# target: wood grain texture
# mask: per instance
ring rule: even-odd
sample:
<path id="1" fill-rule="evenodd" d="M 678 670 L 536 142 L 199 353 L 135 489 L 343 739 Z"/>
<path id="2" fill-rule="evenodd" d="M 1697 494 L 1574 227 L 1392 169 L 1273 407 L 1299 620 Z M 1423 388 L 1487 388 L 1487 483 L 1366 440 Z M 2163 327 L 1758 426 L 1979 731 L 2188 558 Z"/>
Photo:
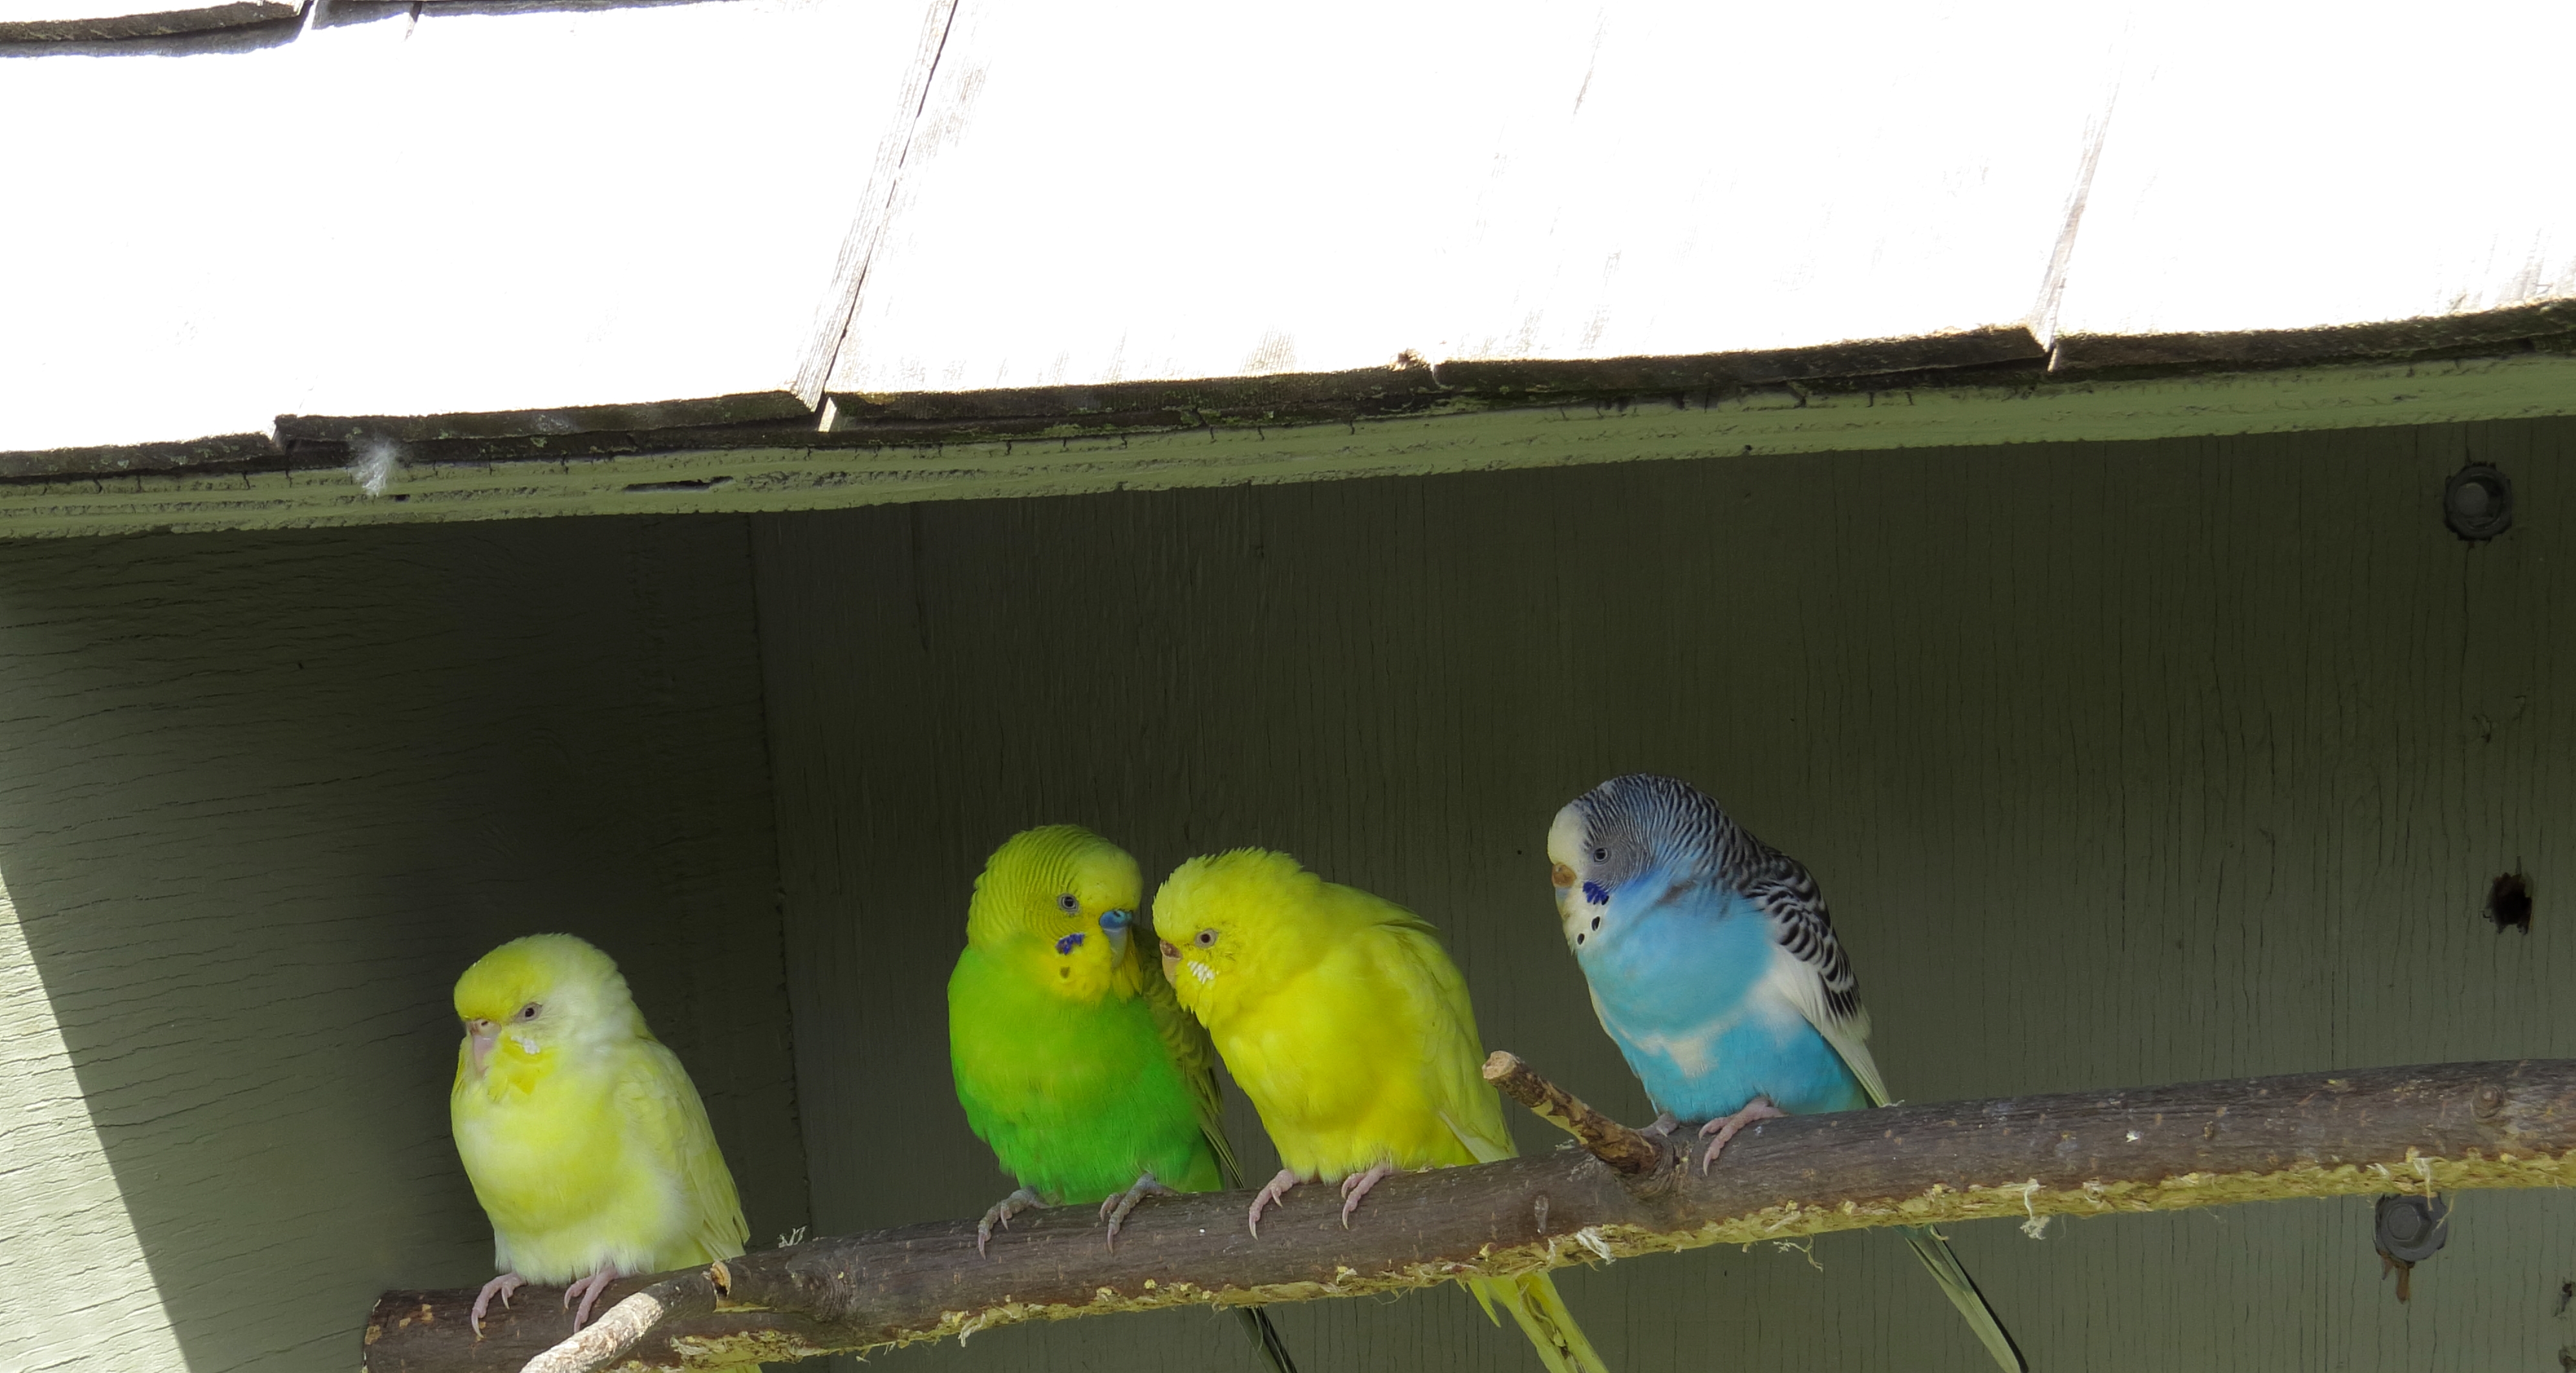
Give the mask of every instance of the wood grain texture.
<path id="1" fill-rule="evenodd" d="M 2550 339 L 2549 348 L 2563 352 L 2569 327 L 2576 324 L 2576 300 L 2558 299 L 2533 304 L 2385 322 L 2302 329 L 2136 335 L 2067 333 L 2057 336 L 2049 364 L 2053 373 L 2230 365 L 2283 367 L 2330 359 L 2401 354 L 2419 355 L 2460 354 L 2489 350 L 2509 340 Z"/>
<path id="2" fill-rule="evenodd" d="M 1669 1165 L 1673 1145 L 1669 1134 L 1659 1139 L 1609 1117 L 1543 1077 L 1510 1051 L 1498 1050 L 1489 1055 L 1481 1074 L 1502 1094 L 1562 1130 L 1615 1173 L 1631 1177 L 1648 1175 Z"/>
<path id="3" fill-rule="evenodd" d="M 1687 395 L 1708 402 L 1786 383 L 1813 383 L 1819 389 L 1850 392 L 1997 382 L 1998 369 L 2024 363 L 2028 374 L 2009 381 L 2037 381 L 2050 353 L 2026 326 L 2016 325 L 1909 338 L 1868 340 L 1789 349 L 1672 357 L 1625 357 L 1578 360 L 1454 360 L 1436 367 L 1421 359 L 1332 373 L 1311 372 L 982 390 L 834 394 L 825 430 L 859 434 L 880 426 L 941 422 L 959 425 L 961 440 L 975 433 L 964 425 L 1028 420 L 1052 420 L 1054 428 L 1024 431 L 1035 437 L 1119 424 L 1208 429 L 1370 416 L 1412 410 L 1464 409 L 1547 401 L 1612 404 Z M 2501 336 L 2525 339 L 2538 330 Z"/>
<path id="4" fill-rule="evenodd" d="M 0 863 L 54 1025 L 189 1373 L 350 1368 L 367 1304 L 392 1284 L 478 1282 L 491 1273 L 490 1236 L 449 1141 L 445 1101 L 458 1038 L 448 993 L 460 970 L 501 939 L 548 928 L 585 934 L 618 957 L 651 1024 L 696 1077 L 761 1244 L 806 1220 L 804 1167 L 794 1112 L 747 548 L 740 522 L 714 519 L 216 538 L 182 536 L 0 546 Z M 88 1373 L 173 1367 L 97 1347 L 60 1366 Z"/>
<path id="5" fill-rule="evenodd" d="M 0 223 L 10 261 L 43 264 L 13 295 L 0 368 L 13 382 L 0 413 L 0 448 L 32 450 L 164 442 L 268 430 L 277 415 L 379 418 L 393 428 L 547 434 L 601 422 L 630 407 L 696 423 L 803 408 L 793 395 L 821 314 L 847 313 L 834 273 L 864 189 L 866 162 L 897 110 L 923 2 L 624 3 L 332 6 L 288 42 L 172 60 L 108 51 L 13 56 L 0 99 L 17 184 L 51 208 Z M 300 238 L 275 225 L 272 189 L 284 179 L 309 202 L 363 208 Z M 490 233 L 491 196 L 464 188 L 521 187 L 512 233 Z M 377 216 L 398 216 L 404 241 L 438 246 L 408 266 L 388 259 L 389 231 Z M 758 206 L 675 193 L 684 185 L 759 186 Z M 606 218 L 578 200 L 611 187 L 635 208 Z M 376 111 L 435 108 L 436 120 L 386 122 Z M 8 12 L 91 0 L 0 0 Z M 352 110 L 353 117 L 313 122 L 316 108 Z M 273 135 L 299 127 L 307 136 L 287 149 Z"/>
<path id="6" fill-rule="evenodd" d="M 2319 30 L 2292 11 L 2187 3 L 2140 6 L 2125 17 L 2116 101 L 2067 272 L 2058 328 L 2095 337 L 2100 354 L 2119 351 L 2113 335 L 2201 333 L 2222 346 L 2262 348 L 2261 331 L 2421 319 L 2576 296 L 2576 247 L 2561 227 L 2576 219 L 2576 185 L 2520 175 L 2528 154 L 2504 141 L 2455 139 L 2434 120 L 2381 130 L 2350 116 L 2446 72 L 2466 75 L 2483 116 L 2509 128 L 2554 117 L 2554 56 L 2576 41 L 2576 12 L 2549 6 L 2446 16 L 2391 14 L 2390 23 Z M 2294 159 L 2258 130 L 2304 129 Z M 2208 42 L 2213 23 L 2227 26 L 2231 42 Z"/>
<path id="7" fill-rule="evenodd" d="M 1639 1145 L 1650 1158 L 1637 1168 L 1568 1148 L 1484 1165 L 1396 1175 L 1345 1225 L 1339 1196 L 1321 1187 L 1293 1192 L 1258 1237 L 1243 1231 L 1249 1190 L 1164 1200 L 1138 1210 L 1113 1250 L 1078 1206 L 1035 1218 L 982 1247 L 973 1219 L 827 1238 L 622 1285 L 607 1315 L 577 1334 L 540 1300 L 505 1328 L 471 1329 L 474 1289 L 387 1292 L 368 1321 L 368 1373 L 635 1373 L 678 1373 L 739 1363 L 746 1350 L 785 1357 L 913 1343 L 1019 1323 L 1212 1304 L 1279 1303 L 1402 1293 L 1465 1276 L 1494 1277 L 1720 1245 L 1797 1240 L 1850 1229 L 2179 1209 L 2277 1199 L 2576 1185 L 2576 1059 L 2389 1068 L 1912 1106 L 1775 1120 L 1750 1128 L 1711 1171 L 1700 1170 L 1701 1142 L 1681 1131 Z M 1512 1080 L 1543 1102 L 1563 1093 L 1523 1070 Z"/>
<path id="8" fill-rule="evenodd" d="M 1561 470 L 768 516 L 754 521 L 801 1086 L 818 1225 L 830 1234 L 972 1214 L 1009 1188 L 954 1107 L 938 1030 L 969 883 L 988 849 L 1022 825 L 1065 819 L 1100 827 L 1159 874 L 1190 854 L 1247 842 L 1290 849 L 1322 873 L 1409 904 L 1439 926 L 1474 991 L 1482 1035 L 1617 1117 L 1652 1115 L 1591 1013 L 1553 922 L 1541 842 L 1555 807 L 1612 773 L 1647 767 L 1687 775 L 1820 875 L 1878 1026 L 1872 1047 L 1898 1096 L 1917 1102 L 2362 1065 L 2576 1054 L 2576 925 L 2550 913 L 2551 873 L 2572 871 L 2575 642 L 2552 629 L 2575 610 L 2576 424 L 2534 421 L 2127 443 L 1724 458 Z M 2550 1367 L 2576 1328 L 2552 1310 L 2576 1263 L 2569 1197 L 2463 1193 L 2451 1242 L 2401 1309 L 2381 1282 L 2365 1200 L 2055 1224 L 2035 1243 L 2007 1222 L 1958 1226 L 1960 1253 L 2043 1369 Z M 1983 1356 L 1901 1246 L 1881 1236 L 1822 1237 L 1807 1255 L 1727 1248 L 1564 1275 L 1566 1297 L 1614 1368 L 1680 1368 L 1719 1350 L 1749 1367 L 1978 1369 Z M 1275 1313 L 1292 1350 L 1318 1367 L 1402 1370 L 1521 1366 L 1527 1351 L 1451 1292 L 1304 1305 Z M 1230 1327 L 1187 1312 L 987 1332 L 966 1346 L 884 1354 L 870 1368 L 1249 1368 Z M 2440 524 L 2441 480 L 2473 454 L 2514 476 L 2517 527 L 2492 545 L 2464 546 Z M 2541 893 L 2531 935 L 2500 934 L 2478 914 L 2490 878 L 2520 866 Z M 1271 1153 L 1238 1099 L 1230 1120 L 1254 1176 Z M 1525 1150 L 1556 1141 L 1524 1119 Z"/>
<path id="9" fill-rule="evenodd" d="M 184 1363 L 130 1217 L 126 1211 L 7 890 L 0 885 L 0 1237 L 0 1289 L 8 1294 L 0 1322 L 0 1369 L 25 1370 L 120 1367 L 171 1368 Z"/>
<path id="10" fill-rule="evenodd" d="M 293 20 L 301 11 L 301 0 L 209 0 L 203 3 L 154 3 L 150 0 L 22 0 L 0 8 L 0 42 L 114 40 L 146 38 Z"/>
<path id="11" fill-rule="evenodd" d="M 475 521 L 573 515 L 768 512 L 1013 496 L 1045 496 L 1634 462 L 1903 448 L 2166 438 L 2517 419 L 2576 413 L 2576 357 L 2527 354 L 2513 357 L 2319 368 L 2225 376 L 2071 381 L 2010 386 L 1913 387 L 1831 394 L 1804 388 L 1690 394 L 1685 376 L 1640 377 L 1676 383 L 1675 392 L 1452 415 L 1421 415 L 1273 427 L 1241 414 L 1229 425 L 1183 432 L 1069 433 L 946 444 L 935 429 L 854 441 L 840 434 L 811 442 L 691 431 L 558 437 L 539 447 L 398 450 L 381 494 L 363 488 L 359 456 L 338 448 L 286 455 L 287 469 L 103 474 L 91 454 L 77 476 L 44 478 L 41 453 L 0 486 L 0 536 L 38 538 L 162 530 L 199 531 Z M 1553 386 L 1564 370 L 1536 367 L 1509 376 Z"/>
<path id="12" fill-rule="evenodd" d="M 2111 85 L 2103 43 L 2125 17 L 2108 8 L 1945 15 L 1874 4 L 1772 10 L 1624 0 L 1574 7 L 1521 0 L 1484 7 L 1473 25 L 1436 10 L 1316 0 L 1287 15 L 1164 0 L 1130 3 L 1109 28 L 1060 5 L 991 0 L 961 6 L 904 168 L 902 204 L 890 215 L 828 388 L 836 394 L 1095 384 L 1385 366 L 1407 350 L 1435 360 L 1601 358 L 1778 349 L 2015 325 L 2029 313 L 2091 116 Z M 1799 155 L 1711 156 L 1712 141 L 1742 146 L 1777 132 Z"/>

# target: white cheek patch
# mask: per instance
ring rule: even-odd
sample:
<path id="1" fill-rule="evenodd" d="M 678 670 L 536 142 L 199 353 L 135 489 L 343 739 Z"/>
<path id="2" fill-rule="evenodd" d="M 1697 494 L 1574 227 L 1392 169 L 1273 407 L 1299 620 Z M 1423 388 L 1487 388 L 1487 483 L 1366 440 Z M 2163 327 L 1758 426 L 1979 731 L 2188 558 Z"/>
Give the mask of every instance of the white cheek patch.
<path id="1" fill-rule="evenodd" d="M 1206 964 L 1198 962 L 1190 962 L 1185 965 L 1190 973 L 1202 984 L 1211 983 L 1217 977 L 1216 970 Z"/>

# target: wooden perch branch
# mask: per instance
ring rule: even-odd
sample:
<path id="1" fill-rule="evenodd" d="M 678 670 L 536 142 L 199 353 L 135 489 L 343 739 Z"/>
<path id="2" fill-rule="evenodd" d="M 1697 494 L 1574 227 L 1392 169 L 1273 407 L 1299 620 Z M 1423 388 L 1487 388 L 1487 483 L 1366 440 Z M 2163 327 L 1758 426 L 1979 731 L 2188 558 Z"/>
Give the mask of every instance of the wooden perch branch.
<path id="1" fill-rule="evenodd" d="M 1926 1105 L 1766 1121 L 1740 1134 L 1708 1177 L 1682 1166 L 1697 1139 L 1646 1136 L 1606 1120 L 1511 1060 L 1488 1074 L 1591 1148 L 1392 1178 L 1372 1192 L 1349 1230 L 1341 1229 L 1335 1188 L 1298 1188 L 1253 1239 L 1242 1224 L 1248 1193 L 1149 1201 L 1130 1217 L 1113 1252 L 1089 1206 L 1031 1213 L 977 1257 L 972 1220 L 931 1223 L 762 1251 L 712 1268 L 617 1283 L 600 1334 L 530 1364 L 572 1332 L 553 1292 L 528 1287 L 474 1339 L 466 1319 L 472 1290 L 385 1293 L 367 1324 L 364 1366 L 375 1373 L 559 1373 L 606 1368 L 697 1369 L 965 1335 L 1004 1323 L 1190 1304 L 1271 1303 L 1414 1288 L 1462 1276 L 1886 1225 L 2190 1208 L 2278 1198 L 2576 1184 L 2576 1060 L 2438 1065 Z M 1638 1142 L 1657 1152 L 1648 1167 L 1622 1172 L 1594 1155 L 1639 1162 Z"/>
<path id="2" fill-rule="evenodd" d="M 1632 1177 L 1652 1173 L 1675 1157 L 1671 1146 L 1607 1117 L 1528 1068 L 1522 1060 L 1507 1051 L 1495 1051 L 1482 1068 L 1483 1076 L 1504 1094 L 1574 1137 L 1585 1149 L 1620 1174 Z"/>

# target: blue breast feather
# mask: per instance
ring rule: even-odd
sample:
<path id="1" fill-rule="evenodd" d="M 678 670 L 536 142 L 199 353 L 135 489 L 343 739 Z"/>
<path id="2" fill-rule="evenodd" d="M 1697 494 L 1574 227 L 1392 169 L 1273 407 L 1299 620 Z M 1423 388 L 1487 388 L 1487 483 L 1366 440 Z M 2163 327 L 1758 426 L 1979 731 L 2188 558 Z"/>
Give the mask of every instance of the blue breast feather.
<path id="1" fill-rule="evenodd" d="M 1658 872 L 1621 883 L 1609 902 L 1583 908 L 1603 921 L 1577 949 L 1600 1019 L 1657 1107 L 1691 1123 L 1731 1114 L 1759 1095 L 1792 1114 L 1856 1109 L 1868 1105 L 1864 1090 L 1840 1056 L 1791 1002 L 1763 984 L 1775 958 L 1784 956 L 1772 938 L 1768 917 L 1744 895 L 1706 881 L 1677 888 Z"/>

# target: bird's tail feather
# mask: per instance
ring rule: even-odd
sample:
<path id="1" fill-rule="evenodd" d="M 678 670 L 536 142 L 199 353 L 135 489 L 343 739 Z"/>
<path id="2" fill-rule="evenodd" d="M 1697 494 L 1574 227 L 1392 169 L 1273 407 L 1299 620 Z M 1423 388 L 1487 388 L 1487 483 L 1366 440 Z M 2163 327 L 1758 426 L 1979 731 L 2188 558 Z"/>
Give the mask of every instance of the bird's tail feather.
<path id="1" fill-rule="evenodd" d="M 1931 1227 L 1905 1227 L 1901 1232 L 1911 1248 L 1999 1365 L 2009 1373 L 2027 1373 L 2027 1362 L 1945 1240 Z"/>
<path id="2" fill-rule="evenodd" d="M 1551 1373 L 1608 1373 L 1607 1366 L 1594 1350 L 1558 1294 L 1550 1277 L 1545 1272 L 1532 1272 L 1505 1279 L 1475 1279 L 1465 1284 L 1489 1316 L 1499 1322 L 1493 1307 L 1498 1302 L 1511 1313 Z"/>
<path id="3" fill-rule="evenodd" d="M 1296 1368 L 1275 1327 L 1261 1307 L 1236 1307 L 1236 1311 L 1249 1338 L 1272 1373 L 1296 1373 Z"/>

